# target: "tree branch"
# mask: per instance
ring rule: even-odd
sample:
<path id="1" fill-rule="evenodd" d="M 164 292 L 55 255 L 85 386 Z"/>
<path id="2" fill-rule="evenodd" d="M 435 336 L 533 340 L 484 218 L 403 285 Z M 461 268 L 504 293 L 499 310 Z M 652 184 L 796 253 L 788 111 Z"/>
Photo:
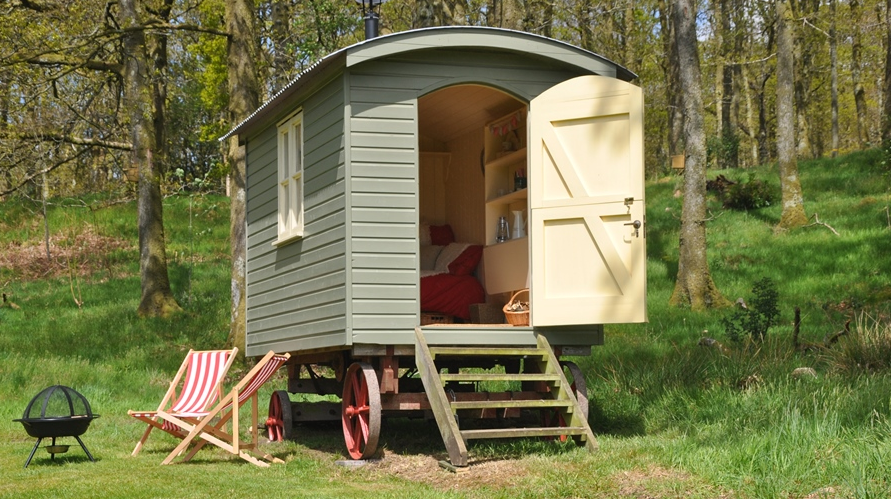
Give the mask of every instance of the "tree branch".
<path id="1" fill-rule="evenodd" d="M 84 148 L 72 157 L 66 158 L 50 166 L 27 177 L 15 186 L 5 191 L 0 192 L 0 197 L 13 193 L 29 182 L 38 177 L 54 170 L 70 162 L 86 153 L 90 149 Z"/>
<path id="2" fill-rule="evenodd" d="M 815 212 L 812 218 L 815 220 L 813 223 L 803 226 L 804 227 L 809 227 L 817 225 L 825 226 L 827 228 L 837 236 L 839 236 L 839 233 L 833 228 L 829 225 L 823 222 L 820 222 L 817 212 L 816 214 Z"/>
<path id="3" fill-rule="evenodd" d="M 76 137 L 77 136 L 67 135 L 56 133 L 37 133 L 39 132 L 27 133 L 1 132 L 0 138 L 9 139 L 45 141 L 60 142 L 83 146 L 98 147 L 128 151 L 132 151 L 132 145 L 129 143 L 109 141 L 101 139 Z"/>

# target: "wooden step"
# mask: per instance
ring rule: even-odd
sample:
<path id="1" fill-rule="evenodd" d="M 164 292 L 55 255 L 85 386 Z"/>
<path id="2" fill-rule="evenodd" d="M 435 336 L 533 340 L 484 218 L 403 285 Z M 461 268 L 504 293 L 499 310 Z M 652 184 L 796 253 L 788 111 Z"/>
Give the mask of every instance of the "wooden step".
<path id="1" fill-rule="evenodd" d="M 468 465 L 467 440 L 476 439 L 574 436 L 577 443 L 592 451 L 597 448 L 597 442 L 574 397 L 568 392 L 570 388 L 554 353 L 546 338 L 536 335 L 538 347 L 468 346 L 428 346 L 422 328 L 416 328 L 415 359 L 430 406 L 449 454 L 450 465 L 456 469 Z M 554 410 L 572 427 L 534 427 L 462 430 L 459 426 L 458 411 L 479 411 L 490 414 L 495 409 L 517 412 L 521 409 L 542 410 Z M 524 388 L 528 391 L 492 393 L 458 390 L 469 386 L 453 386 L 458 393 L 443 388 L 450 383 L 475 383 L 485 381 L 516 381 L 547 384 L 550 388 L 549 394 L 532 391 L 532 386 Z M 492 373 L 488 368 L 499 363 L 515 366 L 520 359 L 532 360 L 543 373 Z M 483 372 L 475 373 L 468 372 L 444 373 L 437 365 L 437 358 L 444 360 L 440 366 L 454 368 L 451 364 L 461 364 L 465 367 L 477 363 Z M 518 369 L 505 367 L 506 371 Z"/>
<path id="2" fill-rule="evenodd" d="M 535 399 L 531 400 L 493 400 L 471 401 L 456 401 L 450 402 L 450 406 L 453 410 L 474 409 L 503 408 L 534 409 L 553 408 L 566 408 L 568 412 L 572 412 L 574 405 L 572 401 L 563 400 L 541 399 Z"/>
<path id="3" fill-rule="evenodd" d="M 429 349 L 431 355 L 434 359 L 439 356 L 484 357 L 488 358 L 497 357 L 527 357 L 532 356 L 547 359 L 548 353 L 538 348 L 532 347 L 469 347 L 465 346 L 461 347 L 435 347 L 431 346 Z"/>
<path id="4" fill-rule="evenodd" d="M 443 382 L 452 381 L 462 382 L 505 381 L 554 382 L 558 382 L 560 378 L 558 374 L 546 373 L 547 374 L 535 373 L 462 373 L 459 374 L 443 373 L 439 375 Z"/>
<path id="5" fill-rule="evenodd" d="M 461 430 L 460 434 L 465 440 L 478 439 L 511 438 L 536 437 L 556 437 L 565 435 L 569 436 L 578 435 L 585 435 L 587 431 L 585 427 L 534 427 L 530 428 L 511 428 L 489 429 Z"/>

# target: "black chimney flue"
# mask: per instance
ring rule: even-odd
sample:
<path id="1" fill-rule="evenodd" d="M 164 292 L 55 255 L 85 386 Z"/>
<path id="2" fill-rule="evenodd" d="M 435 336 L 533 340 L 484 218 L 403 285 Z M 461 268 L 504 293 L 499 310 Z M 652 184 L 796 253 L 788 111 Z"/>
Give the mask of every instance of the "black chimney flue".
<path id="1" fill-rule="evenodd" d="M 379 15 L 375 12 L 374 8 L 379 6 L 387 0 L 354 0 L 361 5 L 364 16 L 365 30 L 365 39 L 367 40 L 375 38 L 379 36 L 379 29 L 380 19 Z"/>
<path id="2" fill-rule="evenodd" d="M 379 36 L 379 16 L 370 9 L 369 9 L 365 16 L 364 20 L 365 24 L 365 39 L 368 40 Z"/>

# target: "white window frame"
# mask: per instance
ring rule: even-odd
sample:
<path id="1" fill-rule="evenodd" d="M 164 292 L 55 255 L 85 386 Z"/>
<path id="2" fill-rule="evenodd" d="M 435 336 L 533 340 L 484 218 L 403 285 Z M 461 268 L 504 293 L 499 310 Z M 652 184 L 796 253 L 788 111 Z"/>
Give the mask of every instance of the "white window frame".
<path id="1" fill-rule="evenodd" d="M 304 236 L 304 197 L 303 116 L 301 111 L 278 124 L 278 146 L 277 150 L 278 170 L 278 238 L 273 244 L 277 246 Z"/>

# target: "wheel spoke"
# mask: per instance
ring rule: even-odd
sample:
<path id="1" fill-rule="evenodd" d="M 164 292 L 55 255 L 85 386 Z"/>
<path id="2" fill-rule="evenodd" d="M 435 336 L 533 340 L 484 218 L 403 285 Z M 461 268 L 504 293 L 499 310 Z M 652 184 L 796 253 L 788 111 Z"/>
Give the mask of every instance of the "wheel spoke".
<path id="1" fill-rule="evenodd" d="M 270 400 L 268 416 L 266 421 L 267 435 L 271 441 L 282 441 L 292 438 L 291 432 L 293 423 L 291 413 L 291 403 L 287 391 L 274 391 Z"/>
<path id="2" fill-rule="evenodd" d="M 380 427 L 380 414 L 381 408 L 379 391 L 376 374 L 372 368 L 366 363 L 357 362 L 351 365 L 348 370 L 344 382 L 344 391 L 342 399 L 342 422 L 345 442 L 348 454 L 354 459 L 362 459 L 372 456 L 376 450 Z"/>

